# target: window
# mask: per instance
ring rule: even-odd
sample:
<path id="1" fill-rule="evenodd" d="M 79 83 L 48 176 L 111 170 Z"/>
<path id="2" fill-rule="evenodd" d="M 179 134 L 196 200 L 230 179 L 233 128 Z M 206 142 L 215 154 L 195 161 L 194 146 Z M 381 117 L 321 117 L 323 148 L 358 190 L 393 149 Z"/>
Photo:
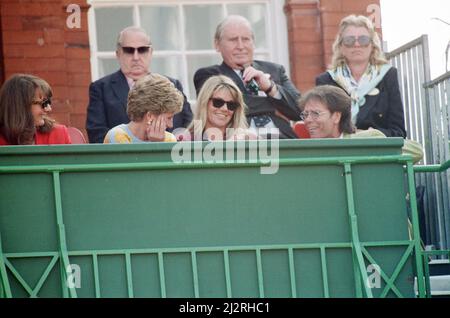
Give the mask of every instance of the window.
<path id="1" fill-rule="evenodd" d="M 118 70 L 119 66 L 115 56 L 117 34 L 124 28 L 131 25 L 136 25 L 145 29 L 150 35 L 154 49 L 151 71 L 177 78 L 182 82 L 185 94 L 191 102 L 195 99 L 195 89 L 193 85 L 193 75 L 198 68 L 220 63 L 222 59 L 214 49 L 213 40 L 217 24 L 226 16 L 230 14 L 238 14 L 244 16 L 251 22 L 255 35 L 255 58 L 273 61 L 282 64 L 288 69 L 286 23 L 283 11 L 283 1 L 277 0 L 254 0 L 202 1 L 170 0 L 162 1 L 148 0 L 138 1 L 90 0 L 91 8 L 89 12 L 89 30 L 91 53 L 92 81 Z"/>

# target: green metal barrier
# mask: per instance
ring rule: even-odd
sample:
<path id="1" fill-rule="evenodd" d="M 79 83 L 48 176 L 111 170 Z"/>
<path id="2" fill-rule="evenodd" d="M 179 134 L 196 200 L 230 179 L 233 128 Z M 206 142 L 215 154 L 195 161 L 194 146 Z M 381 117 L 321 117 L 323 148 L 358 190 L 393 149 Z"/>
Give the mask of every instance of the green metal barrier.
<path id="1" fill-rule="evenodd" d="M 172 144 L 0 147 L 0 296 L 7 297 L 414 297 L 414 276 L 423 277 L 423 271 L 415 196 L 412 160 L 401 154 L 402 138 L 359 140 L 292 140 L 279 142 L 279 170 L 274 174 L 261 174 L 261 167 L 268 166 L 267 161 L 253 158 L 249 154 L 262 148 L 255 142 L 245 143 L 246 158 L 222 162 L 174 163 L 171 159 Z M 380 267 L 380 285 L 369 284 L 376 273 L 370 270 L 371 263 Z M 192 154 L 204 152 L 210 147 L 204 143 L 193 143 Z M 412 238 L 408 232 L 407 209 L 411 203 Z M 418 279 L 419 296 L 425 297 L 425 281 Z M 232 149 L 236 155 L 241 148 Z"/>

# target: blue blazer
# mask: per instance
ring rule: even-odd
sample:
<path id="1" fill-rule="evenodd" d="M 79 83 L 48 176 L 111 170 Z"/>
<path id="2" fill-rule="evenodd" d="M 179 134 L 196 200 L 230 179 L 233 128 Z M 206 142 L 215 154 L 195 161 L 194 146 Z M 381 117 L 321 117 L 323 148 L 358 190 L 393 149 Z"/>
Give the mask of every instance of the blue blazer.
<path id="1" fill-rule="evenodd" d="M 107 132 L 112 128 L 120 124 L 128 123 L 130 121 L 126 112 L 129 87 L 126 78 L 120 70 L 91 83 L 89 90 L 89 103 L 87 111 L 86 128 L 90 143 L 102 143 Z M 173 129 L 180 127 L 187 127 L 192 120 L 192 113 L 191 108 L 184 94 L 181 83 L 177 80 L 168 77 L 178 90 L 183 93 L 184 98 L 184 102 L 182 111 L 174 116 L 173 123 Z"/>
<path id="2" fill-rule="evenodd" d="M 404 114 L 403 105 L 399 88 L 396 68 L 392 67 L 377 86 L 379 94 L 373 96 L 365 95 L 366 103 L 360 109 L 357 116 L 356 127 L 365 130 L 371 127 L 380 130 L 388 137 L 406 137 Z M 332 85 L 340 87 L 332 78 L 328 71 L 319 75 L 316 79 L 316 85 Z"/>

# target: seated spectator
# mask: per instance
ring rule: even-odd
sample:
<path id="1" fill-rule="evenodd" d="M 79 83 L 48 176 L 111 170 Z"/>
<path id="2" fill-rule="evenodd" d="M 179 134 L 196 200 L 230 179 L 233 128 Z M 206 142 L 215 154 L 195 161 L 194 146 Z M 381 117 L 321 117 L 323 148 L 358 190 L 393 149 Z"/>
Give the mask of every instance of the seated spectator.
<path id="1" fill-rule="evenodd" d="M 318 86 L 306 93 L 299 101 L 299 106 L 302 111 L 301 116 L 309 133 L 312 138 L 364 138 L 379 137 L 386 138 L 385 134 L 379 130 L 371 128 L 367 130 L 357 130 L 351 120 L 351 98 L 342 89 L 329 85 Z M 420 144 L 411 140 L 405 139 L 403 149 L 403 153 L 412 155 L 414 162 L 420 161 L 423 156 L 423 151 Z"/>
<path id="2" fill-rule="evenodd" d="M 52 109 L 51 100 L 52 94 L 52 90 L 49 84 L 44 80 L 36 76 L 24 74 L 16 74 L 7 80 L 3 85 L 0 92 L 0 145 L 37 145 L 60 144 L 72 144 L 66 126 L 57 124 L 48 115 Z"/>
<path id="3" fill-rule="evenodd" d="M 217 25 L 214 40 L 216 51 L 220 53 L 223 60 L 222 64 L 201 68 L 194 73 L 194 84 L 198 95 L 205 81 L 213 75 L 224 75 L 232 79 L 240 90 L 247 106 L 246 114 L 249 126 L 263 138 L 295 138 L 296 136 L 290 125 L 289 120 L 299 120 L 299 113 L 296 102 L 301 95 L 287 75 L 283 66 L 275 63 L 255 59 L 255 36 L 250 22 L 242 16 L 236 15 L 229 15 Z M 275 135 L 276 127 L 279 131 Z M 270 130 L 270 137 L 266 134 Z"/>
<path id="4" fill-rule="evenodd" d="M 118 125 L 127 123 L 131 120 L 127 115 L 126 111 L 127 99 L 128 94 L 136 81 L 147 75 L 152 73 L 150 69 L 153 53 L 152 43 L 150 37 L 144 29 L 132 26 L 124 28 L 118 35 L 116 46 L 116 56 L 120 66 L 119 70 L 96 81 L 91 84 L 89 90 L 89 104 L 87 109 L 86 128 L 90 143 L 102 143 L 108 130 Z M 187 127 L 192 119 L 192 113 L 190 105 L 183 93 L 183 88 L 180 82 L 174 78 L 167 77 L 183 95 L 184 101 L 182 111 L 175 115 L 173 121 L 173 127 Z"/>
<path id="5" fill-rule="evenodd" d="M 130 143 L 153 142 L 176 142 L 175 135 L 165 130 L 173 127 L 173 118 L 175 114 L 181 111 L 184 99 L 182 94 L 166 77 L 153 73 L 138 80 L 128 95 L 127 114 L 131 121 L 127 124 L 121 124 L 108 131 L 104 139 L 104 143 Z"/>
<path id="6" fill-rule="evenodd" d="M 353 124 L 359 129 L 375 128 L 388 137 L 406 137 L 403 106 L 397 75 L 397 70 L 388 63 L 383 54 L 379 37 L 371 20 L 364 16 L 351 15 L 342 19 L 336 39 L 333 45 L 333 51 L 332 64 L 327 72 L 320 74 L 316 79 L 316 85 L 333 85 L 344 89 L 351 98 L 352 104 L 351 111 Z"/>
<path id="7" fill-rule="evenodd" d="M 206 141 L 235 139 L 253 139 L 257 137 L 249 131 L 245 113 L 246 106 L 243 100 L 243 96 L 238 87 L 230 78 L 222 75 L 217 75 L 209 78 L 203 85 L 198 95 L 197 104 L 194 113 L 194 119 L 183 135 L 178 134 L 178 140 L 186 141 L 191 140 L 199 141 L 204 140 Z"/>

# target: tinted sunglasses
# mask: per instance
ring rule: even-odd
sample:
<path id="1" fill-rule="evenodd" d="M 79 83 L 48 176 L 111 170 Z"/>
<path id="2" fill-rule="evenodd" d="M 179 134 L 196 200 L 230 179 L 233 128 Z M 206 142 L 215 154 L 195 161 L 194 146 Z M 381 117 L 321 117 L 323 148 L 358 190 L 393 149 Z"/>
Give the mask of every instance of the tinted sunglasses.
<path id="1" fill-rule="evenodd" d="M 355 44 L 357 40 L 359 44 L 364 47 L 368 46 L 371 42 L 371 40 L 369 36 L 365 35 L 362 35 L 357 37 L 353 36 L 346 36 L 342 38 L 342 44 L 347 47 L 353 47 Z"/>
<path id="2" fill-rule="evenodd" d="M 127 54 L 134 55 L 135 51 L 137 50 L 139 54 L 145 54 L 149 52 L 151 46 L 143 46 L 139 47 L 136 47 L 138 48 L 132 47 L 121 47 L 124 53 Z"/>
<path id="3" fill-rule="evenodd" d="M 38 104 L 40 105 L 42 109 L 44 109 L 49 106 L 51 106 L 51 100 L 50 98 L 46 98 L 41 101 L 32 101 L 33 104 Z"/>
<path id="4" fill-rule="evenodd" d="M 223 99 L 217 98 L 211 98 L 213 106 L 216 108 L 221 108 L 224 104 L 228 104 L 227 105 L 228 110 L 232 111 L 236 110 L 239 106 L 239 103 L 231 101 L 224 101 Z"/>

